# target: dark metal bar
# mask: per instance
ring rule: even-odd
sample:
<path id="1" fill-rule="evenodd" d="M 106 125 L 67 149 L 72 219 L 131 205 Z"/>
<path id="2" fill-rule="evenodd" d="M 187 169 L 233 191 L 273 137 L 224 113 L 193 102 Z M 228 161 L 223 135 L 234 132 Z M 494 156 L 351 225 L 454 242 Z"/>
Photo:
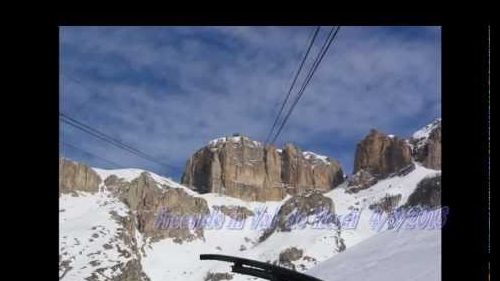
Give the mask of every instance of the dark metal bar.
<path id="1" fill-rule="evenodd" d="M 200 254 L 200 260 L 216 260 L 235 263 L 232 267 L 232 271 L 238 273 L 250 275 L 261 278 L 269 280 L 273 280 L 302 281 L 321 281 L 320 279 L 295 271 L 278 266 L 266 263 L 248 259 L 224 255 L 212 254 Z"/>

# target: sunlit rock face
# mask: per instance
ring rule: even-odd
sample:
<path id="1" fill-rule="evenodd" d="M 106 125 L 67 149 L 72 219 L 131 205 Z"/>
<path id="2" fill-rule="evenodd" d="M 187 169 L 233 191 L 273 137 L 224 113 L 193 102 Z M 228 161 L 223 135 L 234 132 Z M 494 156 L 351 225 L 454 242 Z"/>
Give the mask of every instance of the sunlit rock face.
<path id="1" fill-rule="evenodd" d="M 376 178 L 384 178 L 393 173 L 396 172 L 412 163 L 412 153 L 410 144 L 405 140 L 392 135 L 387 135 L 373 129 L 362 141 L 358 143 L 355 156 L 354 167 L 353 173 L 356 173 L 361 170 L 369 173 Z"/>
<path id="2" fill-rule="evenodd" d="M 59 158 L 59 193 L 75 193 L 76 190 L 81 191 L 93 193 L 98 191 L 100 183 L 103 181 L 99 176 L 93 169 L 82 163 L 75 162 L 64 158 Z"/>
<path id="3" fill-rule="evenodd" d="M 335 187 L 343 181 L 343 172 L 338 161 L 310 152 L 303 152 L 296 146 L 289 144 L 282 149 L 278 149 L 271 145 L 265 145 L 242 136 L 227 137 L 214 140 L 193 154 L 187 162 L 185 170 L 181 180 L 183 184 L 188 186 L 201 193 L 215 192 L 249 201 L 270 201 L 281 200 L 288 194 L 293 194 L 310 188 L 327 191 Z"/>

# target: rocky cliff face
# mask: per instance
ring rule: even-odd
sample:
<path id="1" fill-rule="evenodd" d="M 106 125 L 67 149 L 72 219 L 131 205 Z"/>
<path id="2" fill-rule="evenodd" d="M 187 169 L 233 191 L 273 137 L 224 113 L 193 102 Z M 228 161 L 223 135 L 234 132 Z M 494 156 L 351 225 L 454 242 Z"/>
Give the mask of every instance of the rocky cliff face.
<path id="1" fill-rule="evenodd" d="M 377 183 L 378 179 L 374 177 L 371 173 L 362 169 L 361 169 L 352 176 L 349 180 L 349 185 L 347 191 L 350 192 L 355 193 L 360 190 L 365 189 Z"/>
<path id="2" fill-rule="evenodd" d="M 358 143 L 355 156 L 353 175 L 349 181 L 349 190 L 355 192 L 359 190 L 367 188 L 381 179 L 396 175 L 402 175 L 409 172 L 415 168 L 413 161 L 420 162 L 424 167 L 437 170 L 441 170 L 441 119 L 437 119 L 417 131 L 407 140 L 391 135 L 387 135 L 373 129 L 370 132 L 363 140 Z"/>
<path id="3" fill-rule="evenodd" d="M 281 179 L 285 186 L 288 194 L 297 194 L 306 190 L 311 189 L 322 191 L 329 191 L 344 181 L 344 174 L 338 161 L 310 152 L 303 152 L 297 147 L 288 143 L 282 151 L 281 155 L 282 163 L 281 167 L 282 171 L 281 175 Z"/>
<path id="4" fill-rule="evenodd" d="M 343 172 L 339 162 L 310 152 L 303 152 L 298 148 L 292 145 L 287 145 L 284 149 L 280 150 L 273 146 L 265 146 L 246 137 L 217 138 L 191 156 L 187 162 L 185 171 L 182 177 L 182 184 L 186 185 L 201 193 L 214 192 L 223 194 L 249 201 L 257 201 L 280 200 L 284 198 L 287 193 L 292 194 L 311 188 L 326 191 L 332 189 L 343 181 Z"/>
<path id="5" fill-rule="evenodd" d="M 282 204 L 272 222 L 271 226 L 265 230 L 259 238 L 259 242 L 265 241 L 267 239 L 275 232 L 289 232 L 293 229 L 300 229 L 305 227 L 306 225 L 311 226 L 318 222 L 317 220 L 311 220 L 310 216 L 323 217 L 320 222 L 325 226 L 332 227 L 332 232 L 334 231 L 336 236 L 335 240 L 337 251 L 342 251 L 345 246 L 342 237 L 341 239 L 340 223 L 335 213 L 335 206 L 332 199 L 323 195 L 322 193 L 317 190 L 308 190 L 293 196 Z"/>
<path id="6" fill-rule="evenodd" d="M 409 142 L 413 145 L 413 156 L 416 161 L 421 162 L 423 166 L 432 169 L 441 170 L 441 119 L 436 119 L 430 124 L 415 132 Z"/>
<path id="7" fill-rule="evenodd" d="M 175 242 L 181 243 L 203 237 L 203 231 L 201 227 L 191 229 L 185 225 L 181 227 L 170 227 L 173 222 L 171 218 L 175 217 L 182 218 L 188 218 L 194 216 L 205 215 L 209 213 L 209 209 L 205 200 L 201 198 L 191 196 L 183 190 L 179 188 L 173 188 L 166 186 L 161 186 L 147 173 L 142 173 L 141 175 L 130 182 L 123 181 L 112 175 L 105 180 L 106 187 L 112 189 L 119 199 L 125 203 L 134 212 L 137 229 L 147 237 L 151 237 L 155 240 L 166 238 L 173 238 Z M 187 221 L 178 223 L 188 223 Z M 166 205 L 168 208 L 164 209 Z"/>
<path id="8" fill-rule="evenodd" d="M 134 214 L 130 218 L 134 226 L 146 237 L 150 237 L 154 240 L 165 238 L 173 238 L 175 242 L 181 243 L 184 241 L 189 241 L 203 237 L 203 230 L 200 228 L 176 227 L 161 227 L 162 222 L 158 220 L 158 214 L 163 213 L 167 214 L 165 220 L 175 216 L 180 218 L 208 214 L 209 212 L 208 205 L 204 199 L 192 196 L 182 189 L 158 184 L 148 173 L 144 172 L 138 177 L 130 181 L 127 181 L 114 175 L 108 176 L 104 181 L 104 188 L 110 191 L 121 201 L 127 205 Z M 94 193 L 99 191 L 99 186 L 102 181 L 98 174 L 91 168 L 84 164 L 64 159 L 60 159 L 60 194 L 65 193 L 73 193 L 77 191 Z M 168 210 L 161 209 L 168 205 Z"/>
<path id="9" fill-rule="evenodd" d="M 383 178 L 411 164 L 411 147 L 406 140 L 390 135 L 386 135 L 374 129 L 357 145 L 354 166 L 354 174 L 361 170 L 368 172 L 376 178 Z"/>
<path id="10" fill-rule="evenodd" d="M 441 170 L 441 119 L 436 119 L 431 123 L 416 131 L 409 140 L 401 139 L 391 135 L 386 135 L 376 130 L 371 130 L 369 134 L 358 144 L 355 157 L 354 174 L 361 170 L 365 170 L 377 178 L 382 178 L 386 177 L 392 173 L 396 172 L 410 164 L 412 160 L 419 162 L 425 167 L 437 170 Z"/>
<path id="11" fill-rule="evenodd" d="M 84 164 L 72 161 L 60 157 L 59 162 L 59 193 L 69 193 L 74 192 L 77 190 L 89 192 L 93 193 L 98 191 L 99 186 L 102 181 L 98 174 L 93 170 L 89 167 Z"/>

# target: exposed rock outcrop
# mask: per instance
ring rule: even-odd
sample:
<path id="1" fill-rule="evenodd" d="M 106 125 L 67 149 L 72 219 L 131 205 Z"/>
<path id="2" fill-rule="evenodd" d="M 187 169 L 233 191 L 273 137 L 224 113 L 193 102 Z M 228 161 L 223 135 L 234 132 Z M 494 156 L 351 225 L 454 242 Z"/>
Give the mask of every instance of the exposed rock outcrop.
<path id="1" fill-rule="evenodd" d="M 303 257 L 303 250 L 295 247 L 290 247 L 280 252 L 279 257 L 279 265 L 293 270 L 297 270 L 296 269 L 295 263 L 294 265 L 293 262 L 298 260 Z"/>
<path id="2" fill-rule="evenodd" d="M 355 192 L 369 187 L 375 184 L 378 180 L 394 176 L 403 176 L 415 169 L 414 161 L 419 162 L 426 168 L 441 170 L 441 119 L 439 118 L 414 133 L 408 140 L 397 137 L 393 135 L 387 135 L 373 129 L 369 133 L 363 140 L 358 143 L 355 156 L 353 175 L 349 180 L 349 186 L 348 191 Z"/>
<path id="3" fill-rule="evenodd" d="M 303 152 L 297 147 L 291 144 L 287 144 L 282 151 L 281 156 L 282 167 L 281 180 L 284 183 L 288 193 L 293 195 L 311 188 L 321 191 L 328 191 L 342 183 L 344 179 L 344 175 L 339 162 L 312 152 Z"/>
<path id="4" fill-rule="evenodd" d="M 149 281 L 151 280 L 144 272 L 141 264 L 139 260 L 135 259 L 134 259 L 121 266 L 121 274 L 115 277 L 110 279 L 110 280 L 115 281 Z"/>
<path id="5" fill-rule="evenodd" d="M 386 194 L 386 196 L 377 202 L 370 205 L 369 208 L 371 210 L 376 210 L 376 211 L 389 213 L 394 209 L 397 207 L 401 200 L 402 196 L 402 194 L 390 195 Z"/>
<path id="6" fill-rule="evenodd" d="M 259 239 L 261 242 L 267 239 L 273 232 L 278 231 L 287 232 L 292 230 L 292 228 L 301 228 L 313 223 L 307 220 L 308 216 L 318 215 L 322 213 L 330 213 L 332 221 L 328 223 L 336 223 L 334 206 L 332 199 L 326 197 L 320 192 L 316 190 L 309 190 L 295 195 L 284 203 L 280 208 L 274 218 L 272 223 L 268 229 L 267 228 Z"/>
<path id="7" fill-rule="evenodd" d="M 437 170 L 441 170 L 441 119 L 437 119 L 431 123 L 415 133 L 410 140 L 410 141 L 413 146 L 413 156 L 416 161 L 421 162 L 423 166 L 428 168 Z"/>
<path id="8" fill-rule="evenodd" d="M 198 218 L 209 213 L 208 205 L 203 198 L 193 197 L 180 188 L 161 188 L 148 173 L 144 172 L 137 178 L 129 182 L 120 181 L 115 178 L 109 177 L 105 180 L 112 188 L 120 188 L 114 192 L 119 193 L 119 198 L 128 205 L 130 209 L 134 212 L 137 225 L 137 229 L 148 237 L 152 237 L 155 240 L 168 237 L 174 238 L 174 241 L 180 243 L 203 237 L 203 231 L 201 224 L 197 226 L 191 227 L 189 220 Z"/>
<path id="9" fill-rule="evenodd" d="M 374 129 L 372 129 L 368 135 L 360 142 L 358 143 L 355 155 L 354 168 L 354 173 L 363 170 L 369 173 L 374 177 L 378 179 L 384 178 L 393 173 L 407 166 L 412 163 L 411 151 L 411 147 L 406 140 L 397 137 L 392 135 L 386 135 Z"/>
<path id="10" fill-rule="evenodd" d="M 434 177 L 426 178 L 419 182 L 415 190 L 409 197 L 404 207 L 414 207 L 419 206 L 425 208 L 435 209 L 441 206 L 441 176 L 439 175 Z"/>
<path id="11" fill-rule="evenodd" d="M 119 281 L 150 281 L 150 278 L 145 273 L 142 267 L 141 260 L 141 256 L 138 247 L 138 242 L 136 238 L 136 232 L 135 221 L 132 214 L 130 213 L 126 216 L 121 216 L 114 212 L 110 212 L 112 217 L 120 226 L 117 231 L 114 242 L 120 241 L 124 243 L 126 247 L 122 248 L 118 244 L 113 245 L 117 248 L 120 256 L 124 257 L 128 260 L 115 264 L 111 269 L 114 271 L 119 270 L 120 274 L 115 276 L 110 280 Z M 99 270 L 106 270 L 106 268 L 99 268 L 86 280 L 102 280 L 102 278 L 98 278 L 100 274 Z M 103 246 L 104 250 L 113 248 L 112 244 L 105 244 Z M 107 242 L 112 243 L 112 241 Z"/>
<path id="12" fill-rule="evenodd" d="M 367 188 L 375 184 L 378 180 L 372 174 L 367 171 L 363 169 L 362 169 L 358 171 L 349 179 L 349 185 L 347 191 L 350 193 L 355 193 L 359 191 Z"/>
<path id="13" fill-rule="evenodd" d="M 281 151 L 270 145 L 265 146 L 246 137 L 239 137 L 222 138 L 214 140 L 191 156 L 187 163 L 181 182 L 201 193 L 215 192 L 249 201 L 270 201 L 283 199 L 287 193 L 294 194 L 309 188 L 313 188 L 323 191 L 329 191 L 343 181 L 343 172 L 339 162 L 310 152 L 303 152 L 295 146 L 288 145 Z"/>
<path id="14" fill-rule="evenodd" d="M 217 210 L 234 220 L 241 220 L 246 219 L 251 216 L 254 216 L 254 213 L 250 210 L 242 206 L 227 206 L 223 205 L 221 206 L 213 206 L 214 210 Z"/>
<path id="15" fill-rule="evenodd" d="M 59 160 L 59 193 L 71 193 L 77 191 L 91 192 L 91 193 L 99 191 L 99 186 L 102 181 L 98 174 L 91 168 L 84 164 L 76 162 L 67 159 L 61 158 Z"/>

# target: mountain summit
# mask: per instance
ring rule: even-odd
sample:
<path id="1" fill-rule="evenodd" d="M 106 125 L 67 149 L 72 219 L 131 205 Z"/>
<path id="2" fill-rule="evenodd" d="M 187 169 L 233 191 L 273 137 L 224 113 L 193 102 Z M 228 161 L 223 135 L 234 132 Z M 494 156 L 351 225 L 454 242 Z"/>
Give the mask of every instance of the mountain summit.
<path id="1" fill-rule="evenodd" d="M 440 260 L 440 240 L 435 218 L 440 218 L 441 178 L 440 168 L 433 169 L 425 167 L 427 159 L 440 159 L 440 124 L 434 123 L 407 140 L 373 131 L 361 142 L 367 158 L 358 164 L 360 168 L 348 183 L 338 184 L 345 179 L 338 161 L 310 152 L 304 152 L 294 145 L 289 144 L 280 149 L 240 136 L 220 138 L 212 141 L 195 153 L 188 161 L 183 179 L 184 185 L 140 169 L 103 170 L 66 159 L 60 159 L 59 190 L 59 280 L 134 280 L 145 281 L 168 280 L 252 280 L 252 277 L 231 273 L 227 266 L 200 261 L 199 254 L 216 253 L 246 257 L 303 272 L 310 270 L 310 274 L 326 280 L 334 280 L 339 276 L 348 280 L 359 278 L 359 272 L 368 272 L 378 280 L 387 276 L 387 268 L 396 268 L 390 275 L 407 276 L 418 273 L 423 267 L 433 276 L 439 275 L 440 265 L 428 261 Z M 419 229 L 415 229 L 414 220 L 392 220 L 395 211 L 416 206 L 431 211 L 418 218 Z M 417 241 L 420 255 L 410 263 L 404 262 L 416 248 L 408 241 Z M 406 234 L 385 234 L 398 222 Z M 387 254 L 388 259 L 379 261 L 380 253 Z M 357 268 L 354 275 L 344 268 Z M 372 267 L 373 262 L 379 262 L 381 267 Z M 360 260 L 367 266 L 358 268 Z M 421 248 L 423 240 L 429 247 Z"/>
<path id="2" fill-rule="evenodd" d="M 344 181 L 344 175 L 340 163 L 334 159 L 311 152 L 304 152 L 295 145 L 288 144 L 281 150 L 272 145 L 265 145 L 244 136 L 233 136 L 220 138 L 213 140 L 192 155 L 187 162 L 181 183 L 201 193 L 214 192 L 249 201 L 277 201 L 283 199 L 288 194 L 295 194 L 307 189 L 314 189 L 322 191 L 329 191 Z"/>

